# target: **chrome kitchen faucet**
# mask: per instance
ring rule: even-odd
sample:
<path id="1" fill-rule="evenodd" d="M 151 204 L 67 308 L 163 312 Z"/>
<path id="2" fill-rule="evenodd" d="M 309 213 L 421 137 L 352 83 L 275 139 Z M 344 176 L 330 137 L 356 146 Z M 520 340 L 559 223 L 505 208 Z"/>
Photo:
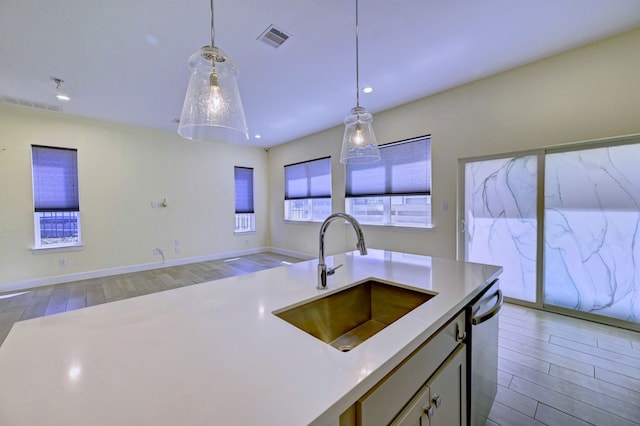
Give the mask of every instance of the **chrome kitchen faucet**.
<path id="1" fill-rule="evenodd" d="M 341 264 L 333 268 L 327 268 L 325 263 L 324 244 L 324 239 L 326 231 L 330 223 L 336 220 L 342 219 L 348 221 L 354 229 L 358 240 L 356 246 L 361 255 L 366 255 L 367 251 L 365 239 L 363 231 L 358 221 L 352 216 L 345 213 L 334 213 L 328 217 L 322 224 L 320 228 L 319 239 L 319 252 L 318 275 L 318 282 L 317 289 L 323 290 L 326 289 L 326 280 L 328 275 L 333 275 L 338 268 L 342 266 Z"/>

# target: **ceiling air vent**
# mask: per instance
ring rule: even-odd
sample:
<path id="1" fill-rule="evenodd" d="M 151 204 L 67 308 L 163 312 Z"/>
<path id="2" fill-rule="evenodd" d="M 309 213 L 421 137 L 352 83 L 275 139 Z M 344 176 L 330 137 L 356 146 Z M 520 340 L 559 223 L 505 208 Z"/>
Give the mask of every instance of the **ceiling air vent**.
<path id="1" fill-rule="evenodd" d="M 62 112 L 62 108 L 58 105 L 48 104 L 23 100 L 6 96 L 0 96 L 0 103 L 2 103 L 27 107 L 45 110 L 57 112 Z"/>
<path id="2" fill-rule="evenodd" d="M 276 27 L 271 24 L 257 39 L 275 48 L 281 46 L 285 41 L 291 37 L 291 35 Z"/>

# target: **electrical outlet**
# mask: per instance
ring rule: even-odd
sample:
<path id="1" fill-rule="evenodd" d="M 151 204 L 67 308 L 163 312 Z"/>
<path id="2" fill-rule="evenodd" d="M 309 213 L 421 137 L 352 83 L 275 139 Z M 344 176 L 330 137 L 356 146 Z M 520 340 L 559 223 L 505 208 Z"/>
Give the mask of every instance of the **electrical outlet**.
<path id="1" fill-rule="evenodd" d="M 163 261 L 164 259 L 165 253 L 165 249 L 163 248 L 155 248 L 153 251 L 154 256 L 157 255 L 159 255 L 163 257 Z"/>

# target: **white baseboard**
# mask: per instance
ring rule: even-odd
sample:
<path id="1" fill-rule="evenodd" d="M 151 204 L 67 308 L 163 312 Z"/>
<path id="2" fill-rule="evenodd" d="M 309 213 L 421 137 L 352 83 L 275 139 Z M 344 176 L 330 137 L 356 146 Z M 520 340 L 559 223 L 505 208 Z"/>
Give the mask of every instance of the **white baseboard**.
<path id="1" fill-rule="evenodd" d="M 310 260 L 316 257 L 305 253 L 288 250 L 274 247 L 270 247 L 267 251 L 286 256 L 294 257 L 306 260 Z"/>
<path id="2" fill-rule="evenodd" d="M 10 292 L 23 290 L 75 281 L 97 278 L 161 268 L 222 259 L 266 252 L 272 252 L 288 256 L 304 259 L 312 259 L 308 254 L 294 252 L 287 250 L 269 247 L 260 248 L 230 252 L 179 259 L 170 259 L 163 262 L 156 262 L 105 269 L 40 278 L 0 284 L 0 294 Z"/>

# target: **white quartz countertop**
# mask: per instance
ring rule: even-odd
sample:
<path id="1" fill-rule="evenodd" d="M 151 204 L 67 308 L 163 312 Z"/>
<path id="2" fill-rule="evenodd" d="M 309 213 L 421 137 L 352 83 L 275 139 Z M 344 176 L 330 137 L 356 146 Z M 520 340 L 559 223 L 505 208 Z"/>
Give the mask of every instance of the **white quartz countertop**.
<path id="1" fill-rule="evenodd" d="M 335 424 L 340 414 L 383 377 L 500 274 L 501 267 L 460 262 L 453 260 L 370 249 L 366 257 L 354 252 L 327 257 L 327 265 L 345 264 L 328 281 L 328 291 L 316 290 L 317 259 L 292 265 L 124 300 L 16 323 L 0 349 L 0 425 L 94 425 L 280 425 Z M 370 277 L 378 278 L 435 292 L 436 296 L 349 352 L 342 352 L 302 331 L 271 313 L 276 310 L 319 296 Z"/>

